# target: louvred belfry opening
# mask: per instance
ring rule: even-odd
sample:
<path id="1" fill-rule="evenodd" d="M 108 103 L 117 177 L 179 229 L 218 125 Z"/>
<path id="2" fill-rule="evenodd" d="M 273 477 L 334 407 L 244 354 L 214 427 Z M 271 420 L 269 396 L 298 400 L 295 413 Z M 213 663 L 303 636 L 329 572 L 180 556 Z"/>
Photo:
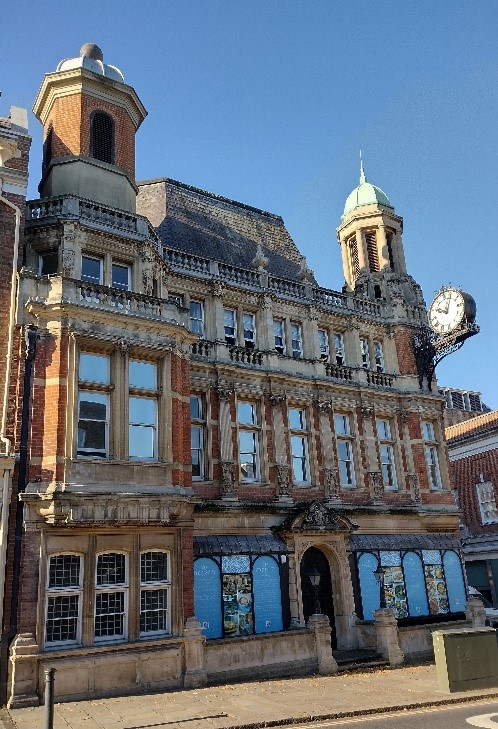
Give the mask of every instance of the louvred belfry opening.
<path id="1" fill-rule="evenodd" d="M 91 156 L 99 160 L 110 164 L 114 164 L 114 121 L 110 115 L 101 111 L 97 111 L 92 114 L 91 127 Z"/>

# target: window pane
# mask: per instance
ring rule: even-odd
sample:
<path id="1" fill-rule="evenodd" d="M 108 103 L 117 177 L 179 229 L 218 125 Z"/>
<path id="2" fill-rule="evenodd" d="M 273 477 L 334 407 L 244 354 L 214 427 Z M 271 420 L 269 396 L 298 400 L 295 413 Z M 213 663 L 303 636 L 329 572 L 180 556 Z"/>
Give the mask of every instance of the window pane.
<path id="1" fill-rule="evenodd" d="M 48 252 L 40 255 L 40 271 L 41 275 L 52 275 L 58 273 L 58 255 L 57 250 L 53 252 Z"/>
<path id="2" fill-rule="evenodd" d="M 304 409 L 300 409 L 290 408 L 289 411 L 289 425 L 291 430 L 306 430 L 306 417 Z"/>
<path id="3" fill-rule="evenodd" d="M 133 459 L 151 459 L 155 458 L 155 426 L 134 425 L 130 425 L 129 430 L 129 457 Z"/>
<path id="4" fill-rule="evenodd" d="M 193 301 L 190 304 L 190 327 L 192 332 L 203 336 L 203 308 L 201 303 Z"/>
<path id="5" fill-rule="evenodd" d="M 428 422 L 423 422 L 422 425 L 422 431 L 424 440 L 434 441 L 435 440 L 434 431 L 432 423 Z"/>
<path id="6" fill-rule="evenodd" d="M 123 592 L 114 592 L 110 593 L 96 593 L 95 638 L 103 637 L 124 636 L 124 607 L 125 597 Z"/>
<path id="7" fill-rule="evenodd" d="M 141 590 L 140 633 L 145 633 L 164 632 L 168 630 L 167 614 L 167 589 L 160 589 L 158 590 Z"/>
<path id="8" fill-rule="evenodd" d="M 82 455 L 98 457 L 105 457 L 107 446 L 107 395 L 104 394 L 84 392 L 80 394 L 78 429 L 78 455 Z"/>
<path id="9" fill-rule="evenodd" d="M 130 361 L 129 366 L 129 380 L 130 387 L 133 387 L 145 389 L 157 389 L 157 367 L 155 363 L 151 363 L 138 361 Z"/>
<path id="10" fill-rule="evenodd" d="M 126 572 L 125 568 L 126 562 L 126 558 L 124 554 L 118 553 L 106 553 L 98 556 L 97 560 L 96 581 L 97 586 L 106 585 L 117 585 L 124 584 L 126 580 Z"/>
<path id="11" fill-rule="evenodd" d="M 192 449 L 200 449 L 202 441 L 202 429 L 199 427 L 191 427 L 191 445 Z"/>
<path id="12" fill-rule="evenodd" d="M 378 420 L 377 423 L 378 432 L 379 438 L 384 439 L 391 439 L 391 432 L 390 425 L 389 421 L 385 420 Z"/>
<path id="13" fill-rule="evenodd" d="M 239 424 L 252 425 L 256 423 L 256 407 L 254 403 L 244 402 L 239 402 L 237 405 L 237 415 Z"/>
<path id="14" fill-rule="evenodd" d="M 168 580 L 168 556 L 167 552 L 153 551 L 151 552 L 145 552 L 141 554 L 141 583 L 165 581 Z"/>
<path id="15" fill-rule="evenodd" d="M 336 415 L 334 419 L 336 433 L 339 435 L 349 435 L 351 431 L 350 430 L 350 426 L 349 417 L 346 415 Z"/>
<path id="16" fill-rule="evenodd" d="M 51 643 L 65 641 L 77 641 L 77 634 L 79 603 L 79 595 L 66 595 L 59 596 L 49 597 L 47 603 L 46 638 L 46 643 Z"/>
<path id="17" fill-rule="evenodd" d="M 203 417 L 202 408 L 202 399 L 198 396 L 192 396 L 190 399 L 190 410 L 192 419 L 200 419 Z"/>
<path id="18" fill-rule="evenodd" d="M 49 571 L 48 588 L 80 587 L 80 565 L 81 561 L 79 556 L 75 555 L 58 555 L 50 558 L 49 565 Z"/>
<path id="19" fill-rule="evenodd" d="M 129 282 L 130 274 L 130 268 L 126 265 L 116 264 L 112 263 L 112 287 L 119 288 L 124 290 L 128 290 L 130 286 Z"/>
<path id="20" fill-rule="evenodd" d="M 254 453 L 256 449 L 256 435 L 254 432 L 240 431 L 239 434 L 239 444 L 241 453 Z"/>
<path id="21" fill-rule="evenodd" d="M 100 284 L 102 283 L 102 260 L 97 258 L 82 256 L 82 261 L 81 280 L 93 283 Z"/>
<path id="22" fill-rule="evenodd" d="M 156 421 L 156 407 L 157 403 L 156 400 L 149 398 L 142 398 L 130 397 L 129 401 L 130 419 L 130 424 L 144 424 L 155 427 Z"/>
<path id="23" fill-rule="evenodd" d="M 92 382 L 102 384 L 109 384 L 110 380 L 109 373 L 109 357 L 103 355 L 87 353 L 82 352 L 80 355 L 79 372 L 79 381 Z"/>

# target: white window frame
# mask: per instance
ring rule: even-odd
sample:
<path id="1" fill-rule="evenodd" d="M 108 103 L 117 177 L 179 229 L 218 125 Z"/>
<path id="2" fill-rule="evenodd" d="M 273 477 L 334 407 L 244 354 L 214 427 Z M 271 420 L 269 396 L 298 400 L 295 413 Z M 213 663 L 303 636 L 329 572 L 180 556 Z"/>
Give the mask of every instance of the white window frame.
<path id="1" fill-rule="evenodd" d="M 299 359 L 303 357 L 302 325 L 298 322 L 290 322 L 291 335 L 292 357 Z"/>
<path id="2" fill-rule="evenodd" d="M 480 511 L 481 521 L 483 525 L 493 524 L 498 522 L 498 511 L 495 490 L 491 481 L 483 481 L 476 484 L 477 497 Z"/>
<path id="3" fill-rule="evenodd" d="M 130 461 L 141 461 L 154 462 L 158 460 L 158 405 L 159 407 L 158 396 L 159 392 L 158 385 L 158 366 L 156 362 L 132 358 L 128 362 L 128 369 L 129 373 L 128 380 L 128 403 L 129 407 L 128 428 L 128 457 Z M 153 452 L 152 456 L 147 457 L 141 456 L 132 456 L 130 452 L 132 429 L 138 427 L 142 428 L 146 427 L 152 429 L 152 442 Z M 153 366 L 155 373 L 155 388 L 141 387 L 130 382 L 130 368 L 132 363 L 144 364 Z M 131 417 L 131 410 L 130 406 L 133 399 L 140 400 L 146 400 L 154 402 L 154 421 L 149 423 L 132 422 Z"/>
<path id="4" fill-rule="evenodd" d="M 338 412 L 334 414 L 334 426 L 335 432 L 340 483 L 341 488 L 349 489 L 353 489 L 357 487 L 354 451 L 354 438 L 351 426 L 351 414 L 344 412 Z M 345 447 L 347 457 L 343 458 L 341 452 L 341 445 Z M 343 469 L 348 476 L 348 480 L 343 480 Z M 345 427 L 338 427 L 339 423 Z M 346 464 L 342 469 L 341 464 Z"/>
<path id="5" fill-rule="evenodd" d="M 200 404 L 199 409 L 200 413 L 200 417 L 195 417 L 191 416 L 191 455 L 194 450 L 199 453 L 199 466 L 200 474 L 195 476 L 192 474 L 192 481 L 205 481 L 205 441 L 206 423 L 204 409 L 204 398 L 200 394 L 193 393 L 190 398 L 191 402 L 194 398 L 198 400 Z M 192 444 L 192 432 L 195 430 L 201 431 L 199 440 L 200 444 L 200 448 L 194 448 Z M 191 463 L 193 463 L 193 459 L 191 457 Z"/>
<path id="6" fill-rule="evenodd" d="M 309 450 L 309 437 L 308 416 L 307 409 L 298 405 L 289 406 L 288 413 L 290 440 L 291 462 L 291 469 L 293 482 L 296 486 L 305 487 L 310 486 L 312 482 L 311 476 Z M 301 427 L 297 428 L 291 423 L 291 412 L 296 412 L 300 413 Z M 295 462 L 300 462 L 300 471 L 303 478 L 297 478 L 296 473 Z M 299 441 L 302 447 L 299 453 L 295 453 L 294 445 Z"/>
<path id="7" fill-rule="evenodd" d="M 120 643 L 128 641 L 129 587 L 129 555 L 123 550 L 116 549 L 99 552 L 96 556 L 95 563 L 95 578 L 94 582 L 95 594 L 94 620 L 93 627 L 93 638 L 94 644 L 101 644 Z M 102 636 L 96 636 L 97 611 L 98 595 L 110 595 L 119 593 L 123 594 L 123 609 L 122 613 L 102 613 L 102 615 L 122 615 L 123 634 L 106 635 Z M 98 563 L 100 556 L 111 555 L 123 555 L 125 559 L 125 579 L 123 583 L 104 583 L 98 584 Z"/>
<path id="8" fill-rule="evenodd" d="M 261 463 L 260 454 L 261 440 L 260 435 L 261 431 L 259 410 L 257 401 L 241 399 L 237 401 L 237 416 L 239 463 L 240 483 L 261 483 Z M 242 454 L 253 454 L 254 478 L 244 477 L 242 471 Z M 253 423 L 245 423 L 240 421 L 239 416 L 239 405 L 248 405 L 252 407 L 253 417 Z M 249 434 L 253 437 L 254 451 L 242 451 L 240 438 L 241 434 Z"/>
<path id="9" fill-rule="evenodd" d="M 377 340 L 373 342 L 373 346 L 375 363 L 376 370 L 378 373 L 385 372 L 385 365 L 383 347 L 382 342 Z"/>
<path id="10" fill-rule="evenodd" d="M 248 349 L 256 349 L 256 315 L 251 312 L 243 311 L 242 316 L 242 332 L 244 343 L 243 341 L 244 346 Z M 246 323 L 250 323 L 251 326 L 248 328 L 246 327 Z"/>
<path id="11" fill-rule="evenodd" d="M 202 301 L 195 300 L 191 300 L 189 310 L 190 308 L 189 315 L 190 329 L 193 333 L 197 334 L 201 337 L 204 337 L 204 305 Z M 192 315 L 192 310 L 193 305 L 199 305 L 200 317 Z"/>
<path id="12" fill-rule="evenodd" d="M 171 556 L 169 550 L 157 549 L 149 549 L 140 551 L 138 568 L 139 570 L 138 581 L 140 586 L 138 611 L 139 615 L 139 623 L 140 627 L 139 632 L 140 638 L 145 639 L 163 635 L 167 635 L 171 634 Z M 149 631 L 141 629 L 141 624 L 143 612 L 142 609 L 142 594 L 145 592 L 162 592 L 166 592 L 166 627 L 161 630 Z M 152 553 L 156 553 L 165 554 L 167 559 L 167 578 L 164 580 L 152 580 L 148 581 L 142 579 L 142 556 Z"/>
<path id="13" fill-rule="evenodd" d="M 422 421 L 421 427 L 424 444 L 424 450 L 426 462 L 429 487 L 431 491 L 440 491 L 443 487 L 439 459 L 439 444 L 436 438 L 434 426 L 433 422 L 429 421 Z"/>
<path id="14" fill-rule="evenodd" d="M 330 362 L 330 356 L 329 335 L 327 330 L 323 329 L 318 329 L 318 338 L 320 355 L 320 359 L 325 362 Z"/>
<path id="15" fill-rule="evenodd" d="M 87 283 L 97 285 L 103 285 L 104 266 L 104 262 L 103 258 L 93 255 L 83 253 L 81 257 L 81 280 Z M 83 263 L 84 259 L 93 260 L 99 262 L 99 276 L 98 281 L 91 277 L 84 278 L 83 269 Z"/>
<path id="16" fill-rule="evenodd" d="M 335 364 L 341 366 L 345 364 L 345 356 L 344 339 L 343 334 L 339 332 L 335 332 L 333 335 L 333 340 L 334 354 Z"/>
<path id="17" fill-rule="evenodd" d="M 285 325 L 285 319 L 275 319 L 274 317 L 273 322 L 274 348 L 278 354 L 282 355 L 286 355 Z"/>
<path id="18" fill-rule="evenodd" d="M 62 646 L 74 646 L 81 645 L 82 619 L 83 585 L 83 576 L 84 564 L 83 555 L 77 552 L 62 552 L 58 553 L 47 555 L 47 566 L 45 600 L 44 629 L 44 644 L 45 648 L 54 648 Z M 78 607 L 76 621 L 76 635 L 74 639 L 51 641 L 47 641 L 47 630 L 49 603 L 51 599 L 64 598 L 64 597 L 77 598 Z M 56 559 L 62 557 L 77 557 L 79 561 L 78 584 L 58 587 L 50 586 L 50 564 L 52 559 Z"/>
<path id="19" fill-rule="evenodd" d="M 237 310 L 229 308 L 225 308 L 223 314 L 224 312 L 224 334 L 225 342 L 229 345 L 234 347 L 237 343 Z"/>
<path id="20" fill-rule="evenodd" d="M 368 338 L 364 337 L 360 337 L 361 364 L 362 368 L 366 370 L 371 370 L 371 363 L 369 347 L 369 342 Z"/>
<path id="21" fill-rule="evenodd" d="M 392 422 L 387 418 L 377 418 L 376 422 L 381 468 L 384 486 L 386 490 L 395 491 L 399 489 L 395 456 L 395 440 L 392 434 Z"/>

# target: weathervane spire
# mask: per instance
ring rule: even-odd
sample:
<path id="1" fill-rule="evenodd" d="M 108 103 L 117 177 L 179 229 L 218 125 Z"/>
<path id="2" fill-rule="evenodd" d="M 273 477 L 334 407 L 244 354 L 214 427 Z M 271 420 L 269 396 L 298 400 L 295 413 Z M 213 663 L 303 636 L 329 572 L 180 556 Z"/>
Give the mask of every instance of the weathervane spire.
<path id="1" fill-rule="evenodd" d="M 360 184 L 366 182 L 366 177 L 363 166 L 362 156 L 362 152 L 360 149 Z"/>

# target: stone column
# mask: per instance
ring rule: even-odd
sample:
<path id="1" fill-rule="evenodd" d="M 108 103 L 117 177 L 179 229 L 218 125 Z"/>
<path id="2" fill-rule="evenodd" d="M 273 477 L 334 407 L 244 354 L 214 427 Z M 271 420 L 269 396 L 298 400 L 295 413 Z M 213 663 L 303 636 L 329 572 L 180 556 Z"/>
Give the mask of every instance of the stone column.
<path id="1" fill-rule="evenodd" d="M 390 665 L 394 667 L 404 664 L 404 655 L 400 648 L 398 628 L 396 619 L 392 610 L 386 608 L 382 608 L 375 611 L 374 616 L 374 624 L 376 633 L 378 650 L 384 659 L 389 661 Z"/>
<path id="2" fill-rule="evenodd" d="M 467 620 L 472 621 L 472 628 L 480 628 L 485 627 L 485 623 L 486 617 L 484 605 L 480 599 L 474 596 L 469 596 L 465 606 L 465 612 Z"/>
<path id="3" fill-rule="evenodd" d="M 301 624 L 299 612 L 299 604 L 296 579 L 296 559 L 293 553 L 288 555 L 289 569 L 289 604 L 291 620 L 290 621 L 290 627 L 295 629 L 301 627 Z"/>
<path id="4" fill-rule="evenodd" d="M 218 420 L 219 428 L 221 463 L 221 478 L 222 498 L 232 500 L 237 500 L 235 488 L 235 467 L 233 455 L 232 428 L 230 406 L 231 398 L 234 391 L 230 388 L 219 386 L 217 390 L 219 401 L 219 418 Z"/>
<path id="5" fill-rule="evenodd" d="M 194 617 L 189 617 L 185 623 L 184 634 L 185 665 L 184 684 L 184 689 L 198 688 L 207 684 L 207 671 L 205 665 L 205 637 L 202 632 L 201 623 Z"/>
<path id="6" fill-rule="evenodd" d="M 307 627 L 314 631 L 316 652 L 318 664 L 318 673 L 321 675 L 330 675 L 338 672 L 338 665 L 332 654 L 331 637 L 331 629 L 329 620 L 327 616 L 322 614 L 312 614 L 308 620 Z"/>

